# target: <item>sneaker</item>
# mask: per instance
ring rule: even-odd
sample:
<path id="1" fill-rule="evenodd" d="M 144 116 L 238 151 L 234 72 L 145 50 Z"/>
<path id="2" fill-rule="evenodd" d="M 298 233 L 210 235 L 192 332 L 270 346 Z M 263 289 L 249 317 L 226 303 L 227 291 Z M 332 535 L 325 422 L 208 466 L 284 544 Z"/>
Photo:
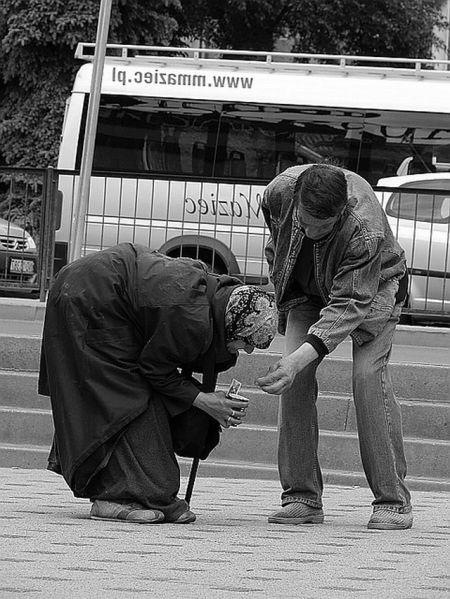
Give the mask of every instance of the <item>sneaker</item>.
<path id="1" fill-rule="evenodd" d="M 378 509 L 373 512 L 367 526 L 370 529 L 388 530 L 405 529 L 412 528 L 413 518 L 412 510 L 406 513 L 401 513 L 387 509 Z"/>
<path id="2" fill-rule="evenodd" d="M 161 522 L 165 519 L 162 511 L 146 509 L 138 503 L 122 504 L 100 500 L 95 500 L 90 511 L 90 519 L 114 521 L 124 521 L 133 523 L 150 524 Z"/>
<path id="3" fill-rule="evenodd" d="M 315 508 L 300 502 L 293 502 L 284 506 L 278 511 L 270 515 L 268 518 L 268 523 L 289 524 L 293 524 L 293 525 L 310 523 L 319 524 L 324 522 L 324 514 L 322 508 Z"/>

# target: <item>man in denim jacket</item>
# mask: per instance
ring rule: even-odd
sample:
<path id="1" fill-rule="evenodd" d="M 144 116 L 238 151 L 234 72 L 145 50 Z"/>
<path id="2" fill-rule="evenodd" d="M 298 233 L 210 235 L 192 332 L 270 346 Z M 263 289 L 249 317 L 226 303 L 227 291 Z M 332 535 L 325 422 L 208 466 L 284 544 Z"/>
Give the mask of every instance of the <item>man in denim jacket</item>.
<path id="1" fill-rule="evenodd" d="M 353 341 L 353 391 L 362 460 L 367 479 L 374 496 L 373 512 L 367 527 L 379 529 L 403 529 L 412 527 L 410 494 L 405 484 L 406 466 L 403 445 L 400 408 L 394 396 L 388 365 L 394 332 L 406 294 L 407 281 L 404 251 L 395 240 L 385 215 L 370 185 L 355 173 L 327 164 L 293 166 L 277 176 L 267 187 L 263 201 L 264 216 L 271 233 L 266 253 L 280 316 L 280 332 L 286 335 L 284 357 L 256 382 L 266 393 L 281 394 L 281 407 L 278 457 L 280 478 L 283 489 L 281 509 L 269 517 L 269 522 L 295 524 L 323 522 L 322 499 L 323 483 L 317 455 L 318 437 L 316 402 L 318 393 L 316 370 L 322 359 L 350 335 Z"/>

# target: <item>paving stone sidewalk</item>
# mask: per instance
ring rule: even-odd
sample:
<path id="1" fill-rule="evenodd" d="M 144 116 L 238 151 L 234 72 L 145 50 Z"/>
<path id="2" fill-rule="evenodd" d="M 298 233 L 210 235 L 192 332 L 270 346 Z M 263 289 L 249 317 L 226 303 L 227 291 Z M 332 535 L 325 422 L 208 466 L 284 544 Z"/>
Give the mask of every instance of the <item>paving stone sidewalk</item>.
<path id="1" fill-rule="evenodd" d="M 413 493 L 415 520 L 413 529 L 406 531 L 371 531 L 366 528 L 372 498 L 368 488 L 329 486 L 324 490 L 326 524 L 295 526 L 268 524 L 267 515 L 279 506 L 280 489 L 277 481 L 241 480 L 198 477 L 190 506 L 199 516 L 195 523 L 183 526 L 174 524 L 144 525 L 93 521 L 88 518 L 90 502 L 74 498 L 61 477 L 47 471 L 0 468 L 1 529 L 0 534 L 0 598 L 114 598 L 232 599 L 239 598 L 302 598 L 441 599 L 450 597 L 450 525 L 448 493 L 418 492 Z"/>

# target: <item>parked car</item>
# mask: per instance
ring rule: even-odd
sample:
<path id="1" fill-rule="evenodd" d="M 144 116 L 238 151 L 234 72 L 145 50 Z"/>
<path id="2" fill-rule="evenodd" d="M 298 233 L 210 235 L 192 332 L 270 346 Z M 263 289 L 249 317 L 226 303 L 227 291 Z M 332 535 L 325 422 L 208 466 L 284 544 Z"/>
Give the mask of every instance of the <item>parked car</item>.
<path id="1" fill-rule="evenodd" d="M 21 227 L 7 220 L 0 218 L 0 283 L 3 288 L 9 284 L 12 288 L 20 286 L 24 284 L 33 285 L 37 279 L 37 252 L 36 245 L 31 235 Z"/>
<path id="2" fill-rule="evenodd" d="M 427 321 L 441 321 L 450 322 L 450 243 L 449 239 L 450 223 L 450 172 L 408 175 L 379 179 L 377 186 L 377 194 L 387 215 L 391 226 L 401 246 L 405 249 L 410 276 L 407 304 L 406 308 L 411 310 L 411 317 L 414 322 Z M 380 190 L 385 187 L 396 188 L 391 190 Z"/>

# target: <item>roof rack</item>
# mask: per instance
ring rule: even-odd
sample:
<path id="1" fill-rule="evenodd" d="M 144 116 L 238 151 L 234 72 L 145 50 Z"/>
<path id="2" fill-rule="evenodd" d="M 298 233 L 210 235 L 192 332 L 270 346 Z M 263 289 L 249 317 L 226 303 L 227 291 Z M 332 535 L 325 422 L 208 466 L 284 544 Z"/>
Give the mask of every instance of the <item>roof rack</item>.
<path id="1" fill-rule="evenodd" d="M 250 63 L 255 68 L 274 70 L 306 70 L 312 73 L 326 70 L 339 71 L 345 74 L 360 73 L 387 76 L 412 76 L 418 78 L 450 78 L 450 60 L 359 56 L 353 55 L 341 55 L 233 50 L 227 50 L 212 48 L 170 47 L 158 46 L 107 44 L 105 58 L 123 62 L 143 62 L 157 58 L 166 63 L 183 60 L 200 66 L 214 63 L 215 66 L 243 68 Z M 76 47 L 75 58 L 87 61 L 93 61 L 95 52 L 95 43 L 80 42 Z"/>

